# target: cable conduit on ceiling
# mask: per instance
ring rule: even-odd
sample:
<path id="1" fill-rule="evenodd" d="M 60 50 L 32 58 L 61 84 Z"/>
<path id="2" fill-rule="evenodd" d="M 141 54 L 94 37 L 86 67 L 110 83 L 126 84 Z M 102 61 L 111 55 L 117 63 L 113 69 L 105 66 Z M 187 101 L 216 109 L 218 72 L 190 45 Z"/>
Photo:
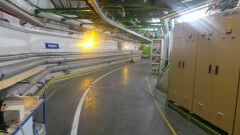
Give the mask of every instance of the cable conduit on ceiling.
<path id="1" fill-rule="evenodd" d="M 78 21 L 70 19 L 66 20 L 64 17 L 54 14 L 41 12 L 36 16 L 42 17 L 40 18 L 44 18 L 58 22 L 62 22 L 61 23 L 77 27 L 81 26 L 82 23 Z M 28 14 L 33 15 L 31 16 L 35 16 L 35 15 L 34 11 L 30 10 L 29 10 L 21 5 L 22 4 L 17 4 L 15 0 L 9 0 L 11 3 L 12 4 L 17 7 L 19 8 Z M 66 21 L 63 21 L 64 20 Z"/>
<path id="2" fill-rule="evenodd" d="M 25 20 L 26 18 L 28 19 L 24 21 L 29 21 L 33 24 L 38 24 L 38 26 L 39 26 L 52 29 L 52 28 L 44 26 L 46 25 L 40 21 L 36 18 L 34 17 L 35 15 L 34 11 L 30 10 L 29 10 L 21 5 L 22 4 L 18 4 L 13 0 L 7 0 L 9 1 L 4 0 L 0 0 L 0 8 L 2 5 L 2 8 L 6 9 L 6 7 L 10 9 L 7 9 L 13 12 L 19 16 L 19 17 L 24 17 Z M 78 27 L 81 26 L 82 23 L 78 21 L 70 19 L 67 19 L 67 20 L 63 17 L 55 14 L 49 13 L 40 12 L 37 16 L 41 18 L 45 18 L 50 20 L 58 22 L 72 26 Z M 147 38 L 139 34 L 124 27 L 114 22 L 120 29 L 125 30 L 125 31 L 141 38 L 145 40 L 146 41 L 150 42 L 150 39 Z M 78 33 L 80 32 L 74 31 L 68 31 L 71 32 Z M 21 13 L 19 12 L 23 13 L 20 15 L 16 13 Z M 115 37 L 114 35 L 110 35 L 111 37 Z M 7 6 L 5 6 L 5 4 L 9 5 L 9 7 Z M 57 30 L 62 31 L 64 30 L 54 29 Z M 126 40 L 130 40 L 128 39 L 123 39 Z M 123 37 L 119 37 L 117 38 L 121 38 Z M 110 18 L 109 20 L 111 21 Z M 21 19 L 23 18 L 19 18 Z M 66 21 L 63 21 L 64 20 Z"/>
<path id="3" fill-rule="evenodd" d="M 64 38 L 79 39 L 79 37 L 75 36 L 60 34 L 46 32 L 42 31 L 38 31 L 26 29 L 12 25 L 7 23 L 1 22 L 0 21 L 0 26 L 3 27 L 8 28 L 14 30 L 15 30 L 26 33 L 32 34 L 36 34 L 48 36 L 52 36 Z M 63 30 L 57 29 L 54 30 L 62 31 Z M 67 32 L 73 32 L 71 31 L 64 31 Z M 48 26 L 47 28 L 49 28 Z"/>
<path id="4" fill-rule="evenodd" d="M 52 36 L 64 38 L 79 39 L 79 37 L 77 36 L 68 35 L 64 34 L 51 33 L 42 31 L 37 31 L 26 29 L 12 25 L 11 24 L 0 21 L 0 26 L 3 27 L 8 28 L 14 30 L 15 30 L 26 33 L 32 34 L 36 34 L 48 36 Z M 51 29 L 59 31 L 67 32 L 71 32 L 77 34 L 81 34 L 83 33 L 75 31 L 69 30 L 63 30 L 55 28 L 47 27 L 46 26 L 43 28 Z M 120 38 L 122 37 L 118 37 L 113 35 L 104 34 L 100 33 L 103 35 L 104 35 L 104 37 L 117 40 L 116 37 L 122 40 L 124 40 Z"/>
<path id="5" fill-rule="evenodd" d="M 203 2 L 197 5 L 192 8 L 188 9 L 184 9 L 180 11 L 172 13 L 162 17 L 164 19 L 168 19 L 166 18 L 170 19 L 173 19 L 187 14 L 193 12 L 206 8 L 210 7 L 216 4 L 218 2 L 210 0 L 209 0 L 204 2 Z M 219 5 L 221 5 L 225 2 L 222 1 L 220 1 Z"/>
<path id="6" fill-rule="evenodd" d="M 0 7 L 1 7 L 18 16 L 24 20 L 29 22 L 35 25 L 37 25 L 43 27 L 44 27 L 44 23 L 43 23 L 30 15 L 19 9 L 10 3 L 5 0 L 0 0 Z"/>
<path id="7" fill-rule="evenodd" d="M 105 15 L 102 11 L 98 4 L 99 3 L 95 0 L 87 0 L 90 5 L 92 6 L 95 11 L 103 20 L 109 24 L 122 30 L 126 32 L 136 36 L 143 40 L 148 42 L 149 44 L 151 41 L 150 39 L 143 36 L 139 34 L 138 33 L 126 28 L 123 26 L 113 21 L 107 17 Z"/>

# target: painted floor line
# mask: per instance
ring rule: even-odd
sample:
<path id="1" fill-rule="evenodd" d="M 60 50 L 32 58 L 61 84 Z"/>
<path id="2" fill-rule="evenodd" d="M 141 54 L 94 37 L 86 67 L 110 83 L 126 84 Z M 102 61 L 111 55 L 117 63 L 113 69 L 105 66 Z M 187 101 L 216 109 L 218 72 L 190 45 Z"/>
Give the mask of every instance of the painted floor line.
<path id="1" fill-rule="evenodd" d="M 168 126 L 173 135 L 177 135 L 177 134 L 173 127 L 168 120 L 162 111 L 155 98 L 154 97 L 151 86 L 150 87 L 149 79 L 147 73 L 148 69 L 147 71 L 148 67 L 146 70 L 146 78 L 148 86 L 150 93 L 153 98 L 153 100 L 161 115 L 165 122 Z"/>
<path id="2" fill-rule="evenodd" d="M 125 68 L 125 66 L 120 68 L 119 68 L 111 71 L 103 75 L 98 78 L 88 86 L 83 95 L 81 98 L 81 99 L 77 107 L 77 109 L 75 113 L 73 122 L 71 131 L 71 135 L 77 135 L 79 122 L 80 118 L 81 110 L 86 97 L 88 93 L 94 84 L 106 76 L 114 72 L 122 69 Z M 137 63 L 135 64 L 134 64 L 127 66 L 128 67 L 130 67 L 141 63 Z"/>
<path id="3" fill-rule="evenodd" d="M 70 81 L 67 83 L 59 87 L 54 91 L 50 94 L 49 93 L 49 97 L 48 95 L 46 99 L 47 100 L 50 98 L 56 93 L 60 90 L 62 89 L 60 88 L 62 88 L 69 84 L 73 82 L 75 80 L 71 80 L 73 81 Z"/>

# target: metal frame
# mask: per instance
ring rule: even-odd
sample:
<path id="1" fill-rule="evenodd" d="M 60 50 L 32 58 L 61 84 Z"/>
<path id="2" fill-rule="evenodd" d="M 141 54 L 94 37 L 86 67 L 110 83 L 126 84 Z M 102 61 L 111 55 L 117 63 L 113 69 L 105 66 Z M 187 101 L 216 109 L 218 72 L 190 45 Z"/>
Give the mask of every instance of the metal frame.
<path id="1" fill-rule="evenodd" d="M 44 99 L 42 103 L 38 105 L 38 107 L 31 113 L 30 114 L 22 123 L 21 121 L 20 127 L 19 125 L 13 133 L 10 134 L 14 135 L 20 130 L 22 126 L 24 126 L 25 123 L 33 116 L 37 113 L 37 109 L 38 111 L 41 107 L 42 105 L 43 109 L 43 119 L 42 124 L 44 124 L 46 128 L 46 92 L 45 94 L 46 88 L 46 84 L 42 82 L 35 82 L 21 81 L 23 82 L 18 82 L 21 83 L 36 84 L 42 84 L 43 86 L 43 92 L 42 96 L 43 94 L 43 99 Z"/>
<path id="2" fill-rule="evenodd" d="M 154 45 L 153 47 L 154 41 L 160 41 L 162 47 L 162 39 L 154 39 L 152 40 L 151 51 L 151 73 L 157 75 L 161 74 L 160 73 L 160 67 L 161 57 L 162 49 L 159 55 L 154 53 L 153 54 Z M 159 57 L 160 61 L 159 62 L 155 62 L 153 61 L 153 57 Z M 152 65 L 157 65 L 158 66 L 157 69 L 153 68 L 154 66 Z M 154 64 L 157 63 L 159 64 Z"/>
<path id="3" fill-rule="evenodd" d="M 172 100 L 167 100 L 167 103 L 166 103 L 169 108 L 183 116 L 186 120 L 193 123 L 207 132 L 212 135 L 232 135 L 228 133 L 227 133 L 224 131 L 215 126 L 199 117 L 193 113 L 188 111 L 180 106 L 176 105 L 175 102 L 171 101 Z"/>
<path id="4" fill-rule="evenodd" d="M 159 88 L 159 83 L 161 75 L 162 77 L 163 72 L 165 72 L 168 68 L 170 71 L 170 65 L 171 59 L 160 59 L 160 60 L 159 64 L 160 62 L 159 67 L 159 71 L 157 84 L 157 88 Z M 168 61 L 168 64 L 166 68 L 162 71 L 161 70 L 161 61 Z M 169 79 L 169 74 L 168 77 Z M 167 87 L 169 87 L 168 85 Z M 169 82 L 169 81 L 168 80 L 168 82 Z M 168 94 L 167 93 L 167 95 L 168 95 Z"/>

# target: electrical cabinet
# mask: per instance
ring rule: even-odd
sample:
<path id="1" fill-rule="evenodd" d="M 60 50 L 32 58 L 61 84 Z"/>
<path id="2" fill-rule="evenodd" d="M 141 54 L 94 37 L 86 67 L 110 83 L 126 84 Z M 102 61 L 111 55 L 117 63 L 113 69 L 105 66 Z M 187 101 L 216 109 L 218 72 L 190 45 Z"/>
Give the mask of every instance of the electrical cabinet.
<path id="1" fill-rule="evenodd" d="M 172 54 L 172 64 L 170 88 L 170 94 L 169 98 L 181 106 L 213 124 L 214 125 L 231 134 L 240 135 L 240 105 L 238 95 L 239 91 L 240 67 L 240 27 L 239 22 L 240 14 L 239 9 L 235 9 L 212 15 L 207 17 L 190 23 L 184 23 L 176 25 L 174 32 L 174 36 Z"/>
<path id="2" fill-rule="evenodd" d="M 194 93 L 193 112 L 204 119 L 209 121 L 215 125 L 228 132 L 228 133 L 232 133 L 235 113 L 237 93 L 238 92 L 239 72 L 239 62 L 240 54 L 239 56 L 240 47 L 238 43 L 240 43 L 240 38 L 235 36 L 240 34 L 238 32 L 240 28 L 237 23 L 237 15 L 229 16 L 225 16 L 226 12 L 222 14 L 218 14 L 199 20 L 199 29 L 198 46 L 196 68 L 195 82 L 194 89 Z"/>
<path id="3" fill-rule="evenodd" d="M 194 83 L 195 65 L 196 57 L 197 45 L 197 41 L 198 33 L 195 27 L 198 24 L 194 23 L 182 23 L 175 26 L 173 46 L 172 53 L 172 64 L 171 69 L 172 67 L 172 73 L 170 87 L 171 91 L 170 95 L 170 99 L 174 101 L 186 109 L 191 110 L 192 110 L 193 90 Z"/>
<path id="4" fill-rule="evenodd" d="M 215 50 L 214 74 L 213 78 L 212 91 L 211 106 L 210 117 L 210 121 L 217 126 L 229 133 L 232 133 L 235 113 L 238 88 L 240 63 L 239 64 L 240 52 L 240 44 L 239 46 L 240 40 L 240 29 L 239 20 L 240 14 L 233 14 L 231 10 L 230 13 L 227 12 L 220 14 L 218 21 L 220 24 L 219 32 L 218 30 L 217 35 Z"/>
<path id="5" fill-rule="evenodd" d="M 196 65 L 196 71 L 195 80 L 194 91 L 193 112 L 204 119 L 209 121 L 210 119 L 210 110 L 211 102 L 213 74 L 214 74 L 214 67 L 215 47 L 215 43 L 218 25 L 217 18 L 216 16 L 209 16 L 207 17 L 199 20 L 198 31 L 199 31 L 198 40 L 197 60 Z"/>
<path id="6" fill-rule="evenodd" d="M 170 89 L 169 98 L 173 101 L 177 103 L 181 102 L 179 100 L 179 99 L 181 91 L 180 84 L 181 84 L 179 80 L 181 79 L 181 69 L 182 45 L 183 40 L 182 39 L 183 37 L 181 32 L 183 28 L 183 24 L 176 24 L 174 29 L 173 36 L 173 46 L 171 56 L 171 76 Z"/>
<path id="7" fill-rule="evenodd" d="M 197 30 L 198 22 L 193 22 L 191 23 L 184 23 L 184 33 L 183 38 L 184 42 L 182 44 L 182 52 L 181 54 L 182 56 L 180 60 L 181 62 L 181 67 L 182 69 L 180 79 L 177 81 L 179 81 L 181 85 L 180 86 L 181 90 L 180 97 L 180 105 L 188 110 L 192 110 L 193 93 L 194 83 L 195 69 L 197 46 L 197 42 L 198 34 Z"/>

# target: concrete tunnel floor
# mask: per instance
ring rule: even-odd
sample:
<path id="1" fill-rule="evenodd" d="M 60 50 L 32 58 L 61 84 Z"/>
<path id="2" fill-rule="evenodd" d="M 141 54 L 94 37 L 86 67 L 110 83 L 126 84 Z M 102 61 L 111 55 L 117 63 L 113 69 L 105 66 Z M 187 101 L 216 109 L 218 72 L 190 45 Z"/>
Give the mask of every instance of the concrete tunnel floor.
<path id="1" fill-rule="evenodd" d="M 147 80 L 147 77 L 151 88 L 152 88 L 155 99 L 157 99 L 157 103 L 164 115 L 170 123 L 174 131 L 179 135 L 205 135 L 207 133 L 196 126 L 165 106 L 166 95 L 155 88 L 155 84 L 152 83 L 156 77 L 151 77 L 149 62 L 147 61 L 135 63 L 135 65 L 129 66 L 130 64 L 121 65 L 115 66 L 102 70 L 77 77 L 56 82 L 47 89 L 47 128 L 47 135 L 71 135 L 72 125 L 75 113 L 80 100 L 84 93 L 86 88 L 95 80 L 99 77 L 115 69 L 122 67 L 124 67 L 106 76 L 93 85 L 86 98 L 82 107 L 77 133 L 80 135 L 171 135 L 173 134 L 160 112 L 153 99 L 150 93 Z"/>

